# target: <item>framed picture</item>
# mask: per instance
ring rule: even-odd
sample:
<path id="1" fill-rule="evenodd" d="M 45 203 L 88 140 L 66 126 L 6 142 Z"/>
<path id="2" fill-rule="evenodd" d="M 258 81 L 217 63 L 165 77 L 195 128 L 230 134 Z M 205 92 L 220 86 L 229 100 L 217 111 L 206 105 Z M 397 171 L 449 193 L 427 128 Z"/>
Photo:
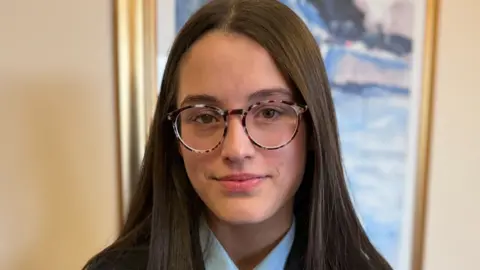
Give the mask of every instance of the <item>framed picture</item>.
<path id="1" fill-rule="evenodd" d="M 322 52 L 330 81 L 338 118 L 340 136 L 349 189 L 359 217 L 372 242 L 393 266 L 397 270 L 421 269 L 422 263 L 429 146 L 435 53 L 436 23 L 438 4 L 437 0 L 279 0 L 294 10 L 306 23 L 314 35 Z M 206 0 L 117 0 L 116 4 L 117 62 L 119 131 L 122 197 L 124 214 L 128 208 L 132 184 L 136 177 L 154 107 L 168 52 L 176 34 L 186 21 Z"/>

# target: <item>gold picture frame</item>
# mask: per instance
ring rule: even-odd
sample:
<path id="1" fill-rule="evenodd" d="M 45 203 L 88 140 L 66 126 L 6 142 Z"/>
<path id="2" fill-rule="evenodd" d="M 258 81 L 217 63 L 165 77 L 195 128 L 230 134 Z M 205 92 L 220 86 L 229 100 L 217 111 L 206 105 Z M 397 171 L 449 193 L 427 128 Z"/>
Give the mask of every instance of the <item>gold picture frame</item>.
<path id="1" fill-rule="evenodd" d="M 149 125 L 153 116 L 153 111 L 156 100 L 157 77 L 156 52 L 156 0 L 115 0 L 114 5 L 115 14 L 114 18 L 116 46 L 116 73 L 118 133 L 120 178 L 120 198 L 121 218 L 123 223 L 128 211 L 128 204 L 132 195 L 132 190 L 135 185 L 147 136 Z"/>
<path id="2" fill-rule="evenodd" d="M 115 7 L 116 76 L 117 88 L 118 128 L 120 182 L 119 180 L 122 223 L 127 212 L 132 190 L 136 180 L 156 100 L 160 78 L 156 75 L 160 72 L 158 64 L 159 54 L 167 55 L 165 43 L 170 43 L 174 34 L 172 30 L 159 40 L 158 22 L 161 18 L 158 12 L 175 12 L 174 7 L 175 0 L 115 0 Z M 409 262 L 405 268 L 411 270 L 421 270 L 423 261 L 427 194 L 429 173 L 430 133 L 431 133 L 435 68 L 437 31 L 439 4 L 439 0 L 424 0 L 423 35 L 421 63 L 421 90 L 420 101 L 418 105 L 418 122 L 416 136 L 416 162 L 414 170 L 414 189 L 412 211 L 412 220 L 411 249 L 408 254 Z M 159 41 L 164 42 L 163 46 L 159 46 Z"/>

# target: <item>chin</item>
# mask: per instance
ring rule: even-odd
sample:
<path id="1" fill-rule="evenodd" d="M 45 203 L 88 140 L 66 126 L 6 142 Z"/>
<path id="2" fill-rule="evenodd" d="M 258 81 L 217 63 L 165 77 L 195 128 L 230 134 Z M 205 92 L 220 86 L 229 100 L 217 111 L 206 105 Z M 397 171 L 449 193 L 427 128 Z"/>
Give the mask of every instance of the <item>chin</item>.
<path id="1" fill-rule="evenodd" d="M 219 217 L 217 216 L 220 220 L 226 223 L 234 225 L 242 225 L 255 224 L 263 222 L 266 219 L 261 217 L 260 218 L 256 217 L 246 216 L 231 216 Z"/>
<path id="2" fill-rule="evenodd" d="M 220 220 L 227 223 L 235 225 L 243 225 L 260 223 L 268 219 L 272 216 L 268 210 L 269 209 L 261 209 L 258 207 L 248 207 L 248 205 L 244 205 L 240 207 L 230 206 L 229 208 L 227 203 L 220 208 L 217 207 L 213 209 L 212 213 Z"/>

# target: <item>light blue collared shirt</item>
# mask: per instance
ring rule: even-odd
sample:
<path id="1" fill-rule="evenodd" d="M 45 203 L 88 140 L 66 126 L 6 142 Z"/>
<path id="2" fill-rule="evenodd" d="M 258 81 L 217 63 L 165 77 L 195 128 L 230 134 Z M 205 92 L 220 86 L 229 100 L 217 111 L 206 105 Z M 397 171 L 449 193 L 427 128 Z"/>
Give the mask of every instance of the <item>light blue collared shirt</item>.
<path id="1" fill-rule="evenodd" d="M 200 237 L 202 249 L 204 255 L 205 267 L 206 270 L 239 270 L 235 264 L 231 259 L 221 244 L 205 222 L 204 222 L 200 230 Z M 284 269 L 285 264 L 291 249 L 295 235 L 295 218 L 289 230 L 278 245 L 276 246 L 262 262 L 253 269 L 260 270 Z"/>

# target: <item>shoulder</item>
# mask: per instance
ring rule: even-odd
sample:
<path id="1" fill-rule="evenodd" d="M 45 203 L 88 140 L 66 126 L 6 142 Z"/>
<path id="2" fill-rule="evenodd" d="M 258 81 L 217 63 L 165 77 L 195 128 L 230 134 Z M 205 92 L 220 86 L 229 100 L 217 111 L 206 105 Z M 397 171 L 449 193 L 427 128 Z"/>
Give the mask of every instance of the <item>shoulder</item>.
<path id="1" fill-rule="evenodd" d="M 148 247 L 144 246 L 140 246 L 142 247 L 137 247 L 125 249 L 117 249 L 109 250 L 102 252 L 96 256 L 90 261 L 87 264 L 84 270 L 143 270 L 147 269 L 148 257 Z"/>

